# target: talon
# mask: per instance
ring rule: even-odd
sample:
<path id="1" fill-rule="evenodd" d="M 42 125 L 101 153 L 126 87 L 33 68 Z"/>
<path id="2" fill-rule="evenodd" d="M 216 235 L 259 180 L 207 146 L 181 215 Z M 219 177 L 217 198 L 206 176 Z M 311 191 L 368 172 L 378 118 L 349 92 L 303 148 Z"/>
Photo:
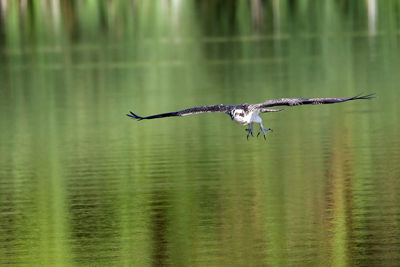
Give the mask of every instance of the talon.
<path id="1" fill-rule="evenodd" d="M 260 128 L 258 132 L 257 137 L 261 134 L 262 130 L 262 128 Z"/>
<path id="2" fill-rule="evenodd" d="M 261 123 L 260 126 L 259 132 L 257 136 L 262 132 L 263 134 L 264 139 L 266 140 L 266 132 L 269 131 L 274 131 L 270 128 L 266 129 L 266 127 L 265 129 Z"/>
<path id="3" fill-rule="evenodd" d="M 254 137 L 254 134 L 252 124 L 249 124 L 249 127 L 244 130 L 248 132 L 247 137 L 247 141 L 250 135 Z"/>

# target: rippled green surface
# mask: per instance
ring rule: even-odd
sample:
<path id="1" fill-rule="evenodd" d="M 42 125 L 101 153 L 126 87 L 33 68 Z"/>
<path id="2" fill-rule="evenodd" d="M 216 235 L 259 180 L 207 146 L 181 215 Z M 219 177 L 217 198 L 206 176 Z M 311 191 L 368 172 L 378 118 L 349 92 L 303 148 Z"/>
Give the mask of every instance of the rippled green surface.
<path id="1" fill-rule="evenodd" d="M 79 1 L 74 4 L 31 5 L 25 10 L 11 1 L 2 7 L 0 72 L 0 264 L 122 266 L 170 265 L 175 266 L 318 266 L 371 265 L 394 266 L 400 264 L 400 232 L 399 179 L 400 175 L 399 108 L 400 61 L 398 15 L 389 2 L 380 2 L 374 25 L 365 3 L 341 5 L 347 1 L 322 1 L 316 6 L 306 1 L 294 6 L 282 0 L 264 3 L 264 12 L 245 3 L 221 6 L 187 1 L 163 2 L 137 1 L 127 4 L 111 1 L 107 7 L 94 1 Z M 357 101 L 333 105 L 286 107 L 284 112 L 263 115 L 264 125 L 274 129 L 266 141 L 256 138 L 246 141 L 244 127 L 234 123 L 225 114 L 211 114 L 137 122 L 124 116 L 130 110 L 142 115 L 173 111 L 197 105 L 255 103 L 274 98 L 351 96 L 361 93 L 377 92 L 377 98 L 372 101 Z"/>

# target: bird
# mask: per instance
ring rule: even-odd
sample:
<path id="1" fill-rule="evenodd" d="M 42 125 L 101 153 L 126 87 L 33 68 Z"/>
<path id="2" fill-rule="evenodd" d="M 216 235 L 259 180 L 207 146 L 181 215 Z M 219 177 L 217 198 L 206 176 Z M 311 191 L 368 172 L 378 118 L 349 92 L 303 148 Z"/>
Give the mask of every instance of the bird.
<path id="1" fill-rule="evenodd" d="M 231 119 L 239 124 L 249 126 L 245 130 L 247 132 L 247 141 L 250 135 L 254 137 L 254 130 L 253 126 L 255 122 L 259 124 L 259 129 L 257 137 L 262 133 L 266 140 L 266 133 L 273 130 L 270 128 L 265 128 L 262 123 L 262 120 L 259 114 L 271 112 L 278 112 L 284 109 L 271 109 L 271 107 L 284 106 L 294 106 L 312 104 L 331 104 L 345 102 L 354 100 L 371 99 L 375 98 L 375 93 L 365 95 L 360 94 L 353 97 L 337 98 L 284 98 L 268 100 L 264 102 L 256 104 L 247 104 L 247 103 L 236 105 L 223 105 L 225 104 L 199 106 L 172 112 L 164 113 L 143 117 L 137 115 L 131 111 L 126 115 L 131 118 L 139 121 L 144 120 L 171 117 L 180 117 L 197 114 L 215 112 L 225 113 L 229 115 Z"/>

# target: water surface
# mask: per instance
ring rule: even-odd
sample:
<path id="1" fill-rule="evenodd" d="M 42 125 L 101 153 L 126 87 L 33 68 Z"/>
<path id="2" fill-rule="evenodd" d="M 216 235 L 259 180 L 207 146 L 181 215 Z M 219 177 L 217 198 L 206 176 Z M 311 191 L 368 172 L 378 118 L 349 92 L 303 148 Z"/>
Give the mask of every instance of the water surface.
<path id="1" fill-rule="evenodd" d="M 387 4 L 380 3 L 376 8 L 381 12 L 388 11 L 391 16 L 373 15 L 374 1 L 369 1 L 369 6 L 350 4 L 344 7 L 327 0 L 319 5 L 290 6 L 289 1 L 271 1 L 259 12 L 252 5 L 223 6 L 221 15 L 216 15 L 217 6 L 200 4 L 190 1 L 159 4 L 100 4 L 84 0 L 73 6 L 52 4 L 52 9 L 28 5 L 29 12 L 11 3 L 2 7 L 0 86 L 0 265 L 91 265 L 254 266 L 323 266 L 368 265 L 395 266 L 400 264 L 399 225 L 400 218 L 399 195 L 400 159 L 398 89 L 400 83 L 399 22 L 393 19 L 398 13 Z M 282 97 L 340 97 L 352 96 L 363 93 L 377 92 L 377 98 L 371 101 L 357 101 L 333 105 L 286 107 L 283 112 L 263 115 L 264 125 L 275 130 L 266 138 L 252 138 L 247 142 L 244 127 L 236 124 L 226 114 L 211 114 L 137 122 L 124 115 L 131 110 L 142 116 L 178 110 L 197 105 L 255 103 Z"/>

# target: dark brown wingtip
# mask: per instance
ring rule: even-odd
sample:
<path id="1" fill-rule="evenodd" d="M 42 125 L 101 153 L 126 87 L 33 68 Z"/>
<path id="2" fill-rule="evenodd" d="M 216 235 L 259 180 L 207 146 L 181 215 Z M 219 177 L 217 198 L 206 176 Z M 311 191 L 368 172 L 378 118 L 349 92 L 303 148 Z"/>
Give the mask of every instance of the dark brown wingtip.
<path id="1" fill-rule="evenodd" d="M 372 99 L 376 98 L 376 93 L 370 93 L 372 94 L 364 95 L 360 94 L 352 98 L 355 99 Z"/>
<path id="2" fill-rule="evenodd" d="M 137 115 L 130 111 L 130 114 L 126 114 L 128 117 L 139 120 L 145 119 L 144 118 Z"/>

